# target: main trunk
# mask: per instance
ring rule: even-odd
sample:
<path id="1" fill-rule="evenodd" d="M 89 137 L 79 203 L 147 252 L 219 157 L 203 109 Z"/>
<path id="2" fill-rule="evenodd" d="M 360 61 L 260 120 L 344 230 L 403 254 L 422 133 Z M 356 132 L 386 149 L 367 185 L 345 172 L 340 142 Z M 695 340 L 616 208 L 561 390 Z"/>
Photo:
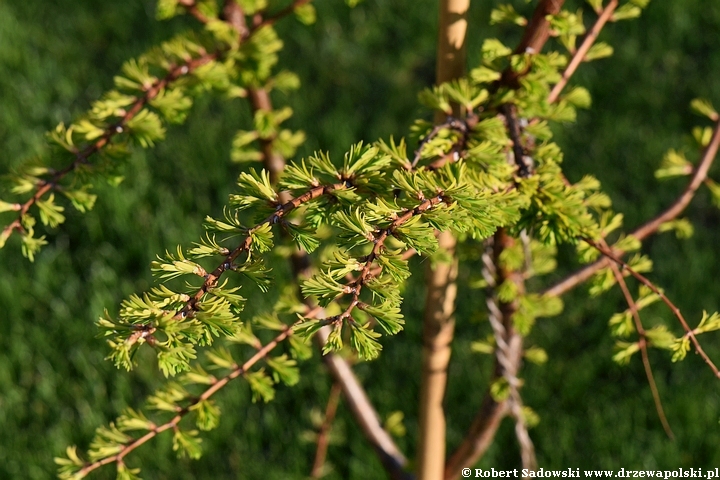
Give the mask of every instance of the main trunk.
<path id="1" fill-rule="evenodd" d="M 454 327 L 453 315 L 456 293 L 457 260 L 455 254 L 456 240 L 450 232 L 443 232 L 438 237 L 440 248 L 448 252 L 452 260 L 448 263 L 439 263 L 433 268 L 429 266 L 426 277 L 426 301 L 423 331 L 422 383 L 420 401 L 420 434 L 417 458 L 417 480 L 441 480 L 444 475 L 445 453 L 446 444 L 445 437 L 446 426 L 443 405 Z M 466 60 L 465 45 L 469 0 L 440 0 L 436 82 L 440 84 L 465 75 Z M 444 118 L 436 116 L 436 122 L 442 122 Z M 459 116 L 463 113 L 457 109 L 454 114 Z"/>

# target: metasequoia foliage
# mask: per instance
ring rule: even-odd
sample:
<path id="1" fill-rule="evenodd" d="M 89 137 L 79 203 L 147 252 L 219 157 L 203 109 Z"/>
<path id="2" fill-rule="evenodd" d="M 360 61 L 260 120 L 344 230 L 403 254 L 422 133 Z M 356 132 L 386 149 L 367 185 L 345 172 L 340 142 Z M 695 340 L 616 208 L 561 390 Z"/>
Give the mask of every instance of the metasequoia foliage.
<path id="1" fill-rule="evenodd" d="M 412 273 L 407 260 L 417 254 L 435 262 L 449 261 L 438 245 L 436 232 L 451 232 L 467 251 L 480 252 L 487 267 L 473 286 L 487 289 L 499 313 L 490 312 L 493 334 L 472 344 L 477 352 L 495 354 L 506 374 L 495 377 L 489 389 L 492 402 L 519 401 L 519 384 L 507 354 L 506 330 L 527 336 L 538 317 L 557 315 L 563 308 L 558 295 L 589 279 L 591 296 L 603 293 L 619 282 L 630 306 L 610 319 L 611 334 L 618 338 L 614 359 L 622 364 L 649 347 L 668 350 L 678 362 L 693 348 L 719 374 L 695 337 L 720 328 L 720 314 L 708 313 L 692 328 L 665 293 L 641 274 L 651 271 L 652 260 L 640 252 L 643 240 L 655 232 L 674 231 L 680 238 L 692 234 L 692 224 L 678 217 L 703 183 L 720 204 L 720 187 L 706 176 L 720 142 L 719 115 L 708 101 L 695 100 L 691 108 L 717 124 L 692 131 L 703 153 L 698 166 L 673 149 L 663 159 L 656 177 L 691 176 L 691 181 L 679 202 L 632 234 L 621 233 L 622 219 L 591 174 L 572 185 L 562 173 L 563 154 L 549 127 L 575 121 L 576 109 L 590 107 L 589 93 L 581 86 L 562 91 L 580 62 L 607 57 L 613 48 L 595 40 L 604 23 L 636 17 L 648 0 L 588 1 L 599 20 L 587 33 L 580 13 L 563 10 L 541 18 L 562 47 L 561 51 L 514 50 L 496 39 L 484 40 L 480 62 L 465 77 L 425 90 L 418 95 L 429 119 L 439 111 L 447 120 L 435 125 L 422 118 L 414 123 L 412 142 L 390 138 L 350 146 L 343 158 L 331 158 L 323 152 L 289 162 L 276 182 L 277 171 L 250 167 L 241 173 L 221 217 L 206 216 L 206 234 L 192 245 L 171 248 L 150 265 L 159 285 L 123 301 L 116 316 L 107 312 L 97 322 L 110 350 L 108 357 L 117 367 L 132 370 L 138 348 L 154 349 L 159 368 L 170 380 L 149 398 L 143 410 L 129 408 L 109 426 L 100 427 L 84 456 L 71 446 L 59 460 L 61 478 L 80 479 L 101 466 L 115 463 L 119 479 L 135 479 L 140 471 L 124 463 L 130 452 L 165 431 L 171 431 L 178 456 L 201 456 L 200 432 L 215 428 L 221 417 L 213 395 L 239 376 L 247 381 L 255 400 L 272 401 L 277 384 L 293 385 L 299 381 L 298 363 L 312 355 L 308 340 L 322 329 L 329 330 L 322 354 L 349 349 L 362 361 L 380 356 L 383 344 L 403 329 L 402 288 Z M 203 32 L 183 34 L 126 63 L 115 80 L 116 89 L 105 94 L 86 115 L 67 126 L 61 124 L 47 136 L 51 147 L 46 157 L 33 160 L 9 175 L 11 201 L 0 201 L 0 211 L 16 212 L 0 235 L 1 245 L 15 232 L 21 237 L 22 253 L 31 260 L 47 239 L 35 231 L 37 220 L 53 229 L 64 222 L 61 194 L 80 212 L 93 207 L 92 183 L 103 179 L 117 184 L 123 161 L 135 147 L 148 148 L 163 139 L 167 126 L 184 121 L 196 96 L 209 91 L 232 97 L 257 98 L 260 91 L 297 89 L 298 77 L 275 68 L 282 43 L 271 25 L 287 14 L 295 13 L 303 23 L 312 23 L 316 15 L 310 1 L 297 0 L 282 8 L 261 0 L 230 1 L 221 6 L 212 0 L 159 0 L 158 18 L 189 12 L 204 26 Z M 266 161 L 271 154 L 291 159 L 305 134 L 280 127 L 293 112 L 254 105 L 254 123 L 233 138 L 232 159 L 237 162 Z M 555 247 L 563 242 L 576 245 L 579 258 L 590 266 L 543 292 L 526 292 L 522 281 L 555 270 Z M 290 239 L 297 250 L 310 254 L 316 269 L 295 288 L 294 280 L 275 276 L 267 264 L 270 256 L 288 252 L 283 239 Z M 681 333 L 665 324 L 643 329 L 638 312 L 661 299 L 681 322 Z M 253 296 L 273 290 L 281 292 L 275 308 L 249 319 L 242 312 Z M 539 28 L 508 4 L 493 11 L 490 21 Z M 548 355 L 537 347 L 523 350 L 526 360 L 543 363 Z M 634 298 L 624 282 L 629 275 L 639 279 L 640 290 Z M 488 241 L 499 229 L 513 241 L 493 246 Z M 522 425 L 532 426 L 538 415 L 523 406 Z M 513 305 L 510 323 L 493 322 L 508 305 Z"/>

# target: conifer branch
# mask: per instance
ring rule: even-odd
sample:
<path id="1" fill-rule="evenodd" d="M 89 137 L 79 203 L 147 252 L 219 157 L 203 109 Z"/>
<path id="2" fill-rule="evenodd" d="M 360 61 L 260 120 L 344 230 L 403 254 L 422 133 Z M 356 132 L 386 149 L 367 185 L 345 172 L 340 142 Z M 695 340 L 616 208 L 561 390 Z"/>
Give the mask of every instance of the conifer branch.
<path id="1" fill-rule="evenodd" d="M 53 173 L 50 178 L 39 183 L 35 192 L 29 199 L 22 204 L 18 210 L 18 217 L 3 229 L 0 239 L 7 239 L 15 230 L 24 231 L 22 220 L 32 207 L 49 192 L 57 188 L 60 181 L 79 167 L 89 163 L 92 156 L 110 144 L 114 137 L 124 132 L 128 123 L 152 100 L 162 91 L 175 81 L 188 75 L 198 68 L 218 58 L 220 54 L 219 52 L 209 52 L 172 68 L 163 78 L 156 81 L 146 89 L 144 95 L 136 99 L 127 110 L 121 119 L 107 127 L 105 131 L 96 141 L 75 153 L 75 160 L 64 168 Z"/>
<path id="2" fill-rule="evenodd" d="M 654 400 L 656 411 L 664 430 L 670 439 L 674 439 L 674 435 L 666 417 L 650 363 L 648 353 L 648 340 L 640 318 L 637 306 L 628 288 L 624 278 L 618 267 L 615 263 L 611 263 L 611 268 L 624 296 L 632 315 L 639 338 L 638 343 L 644 368 L 650 389 Z M 606 244 L 602 245 L 607 248 Z"/>
<path id="3" fill-rule="evenodd" d="M 251 357 L 241 365 L 237 365 L 229 373 L 212 384 L 199 396 L 179 411 L 171 420 L 154 428 L 144 435 L 123 446 L 118 453 L 86 465 L 78 471 L 75 478 L 82 478 L 98 468 L 113 463 L 122 463 L 125 457 L 134 450 L 161 433 L 172 429 L 176 429 L 181 420 L 192 411 L 193 406 L 208 399 L 233 380 L 245 374 L 257 363 L 267 357 L 270 352 L 293 333 L 292 326 L 287 326 L 272 340 L 263 346 Z M 309 317 L 312 312 L 307 313 Z"/>
<path id="4" fill-rule="evenodd" d="M 223 254 L 223 261 L 209 273 L 193 262 L 186 263 L 180 251 L 180 259 L 174 259 L 168 264 L 158 262 L 154 268 L 159 272 L 169 271 L 169 276 L 175 276 L 178 264 L 185 269 L 178 274 L 188 274 L 191 268 L 193 274 L 203 277 L 203 284 L 191 295 L 179 295 L 163 287 L 174 299 L 171 303 L 179 307 L 169 312 L 163 309 L 161 316 L 142 314 L 143 309 L 158 310 L 162 305 L 155 306 L 150 298 L 145 295 L 144 300 L 136 296 L 131 298 L 125 306 L 129 313 L 121 313 L 121 318 L 130 319 L 117 323 L 109 318 L 101 319 L 99 325 L 106 330 L 105 335 L 115 335 L 121 342 L 110 341 L 113 352 L 110 356 L 119 367 L 131 368 L 130 351 L 146 341 L 151 347 L 159 344 L 155 334 L 160 329 L 167 335 L 168 329 L 164 325 L 168 320 L 182 324 L 203 314 L 212 320 L 212 312 L 208 313 L 205 308 L 213 308 L 213 299 L 207 300 L 205 296 L 218 291 L 219 281 L 226 271 L 245 271 L 243 265 L 236 265 L 235 261 L 245 252 L 250 259 L 251 249 L 259 235 L 267 235 L 272 226 L 283 221 L 285 216 L 297 208 L 317 198 L 347 187 L 347 182 L 335 184 L 317 186 L 296 197 L 281 204 L 274 202 L 275 211 L 252 228 L 245 229 L 246 235 L 243 241 L 232 250 L 216 245 L 214 254 Z M 161 351 L 168 351 L 173 356 L 167 358 L 161 365 L 161 369 L 167 374 L 184 370 L 187 366 L 190 358 L 194 358 L 194 346 L 199 338 L 196 332 L 193 337 L 173 337 L 173 344 L 160 343 Z M 235 317 L 229 309 L 230 303 L 220 296 L 220 307 L 225 308 L 226 315 L 218 313 L 219 331 L 212 325 L 202 327 L 206 335 L 217 334 L 221 331 L 230 336 Z M 254 178 L 250 175 L 244 174 L 246 180 Z M 163 293 L 162 288 L 153 291 Z M 232 291 L 227 291 L 225 295 L 232 295 Z M 140 314 L 136 312 L 139 304 Z M 263 249 L 262 244 L 257 248 Z"/>
<path id="5" fill-rule="evenodd" d="M 630 235 L 641 242 L 657 232 L 662 224 L 677 218 L 685 209 L 693 199 L 698 189 L 707 178 L 708 172 L 716 157 L 720 144 L 720 120 L 715 126 L 710 142 L 705 149 L 689 183 L 683 192 L 672 205 L 651 220 L 634 230 Z M 541 292 L 548 296 L 560 296 L 591 278 L 598 271 L 609 266 L 611 260 L 606 257 L 586 266 Z M 615 250 L 613 254 L 621 257 L 624 252 Z"/>
<path id="6" fill-rule="evenodd" d="M 493 439 L 503 417 L 513 410 L 508 399 L 498 404 L 489 391 L 483 399 L 481 409 L 461 444 L 452 455 L 445 465 L 445 479 L 458 479 L 462 469 L 472 465 L 480 459 Z M 548 39 L 550 32 L 549 16 L 559 13 L 565 0 L 542 0 L 536 8 L 520 42 L 514 53 L 539 53 Z M 499 308 L 489 298 L 488 307 L 492 316 L 494 305 L 499 322 L 507 324 L 508 341 L 506 345 L 519 343 L 515 355 L 505 352 L 507 373 L 516 372 L 519 367 L 522 349 L 522 337 L 515 332 L 511 333 L 512 327 L 512 317 L 514 313 L 512 304 L 506 304 Z M 532 166 L 525 163 L 525 153 L 520 141 L 519 124 L 515 108 L 508 106 L 505 110 L 506 124 L 511 135 L 513 150 L 513 159 L 523 176 L 529 174 Z M 500 270 L 497 260 L 505 245 L 513 240 L 501 229 L 495 236 L 495 259 L 489 264 L 498 274 Z M 518 79 L 528 71 L 518 72 L 508 67 L 503 73 L 499 81 L 501 85 L 517 87 Z M 529 447 L 523 449 L 523 463 L 535 464 L 533 449 Z M 518 439 L 530 440 L 524 429 L 521 416 L 517 415 Z M 519 289 L 524 290 L 524 281 L 522 275 L 514 280 Z M 515 402 L 520 401 L 516 389 Z M 510 272 L 503 272 L 511 277 Z M 519 406 L 516 402 L 516 413 Z M 502 375 L 498 370 L 497 375 Z"/>
<path id="7" fill-rule="evenodd" d="M 439 134 L 441 130 L 446 128 L 461 134 L 460 138 L 445 155 L 434 161 L 426 168 L 429 170 L 436 170 L 443 167 L 448 162 L 453 162 L 457 161 L 464 156 L 464 151 L 466 148 L 469 135 L 471 131 L 478 123 L 478 116 L 473 112 L 468 112 L 465 118 L 457 118 L 453 116 L 449 116 L 442 122 L 435 125 L 430 132 L 423 137 L 416 148 L 412 162 L 404 168 L 411 171 L 417 168 L 419 162 L 422 158 L 423 148 Z"/>
<path id="8" fill-rule="evenodd" d="M 487 444 L 484 440 L 489 442 L 498 426 L 507 406 L 496 403 L 489 393 L 484 398 L 481 412 L 473 423 L 473 427 L 448 463 L 445 478 L 457 478 L 461 469 L 476 462 L 484 452 Z M 547 1 L 539 4 L 515 53 L 539 53 L 550 34 L 548 16 L 559 13 L 564 1 Z M 562 85 L 556 85 L 548 99 L 548 103 L 554 103 L 562 89 L 583 59 L 602 28 L 609 18 L 617 5 L 617 0 L 612 0 L 610 5 L 605 9 L 577 52 L 563 76 Z M 522 176 L 529 174 L 532 167 L 532 158 L 526 155 L 526 151 L 521 142 L 520 123 L 513 104 L 509 104 L 499 109 L 504 115 L 513 146 L 513 158 Z M 520 76 L 528 72 L 517 73 L 508 68 L 503 73 L 500 84 L 514 86 Z M 486 419 L 482 416 L 484 411 L 492 417 Z M 502 313 L 498 310 L 498 316 Z"/>
<path id="9" fill-rule="evenodd" d="M 445 479 L 458 478 L 461 469 L 473 464 L 478 461 L 493 438 L 503 416 L 513 410 L 505 400 L 502 404 L 497 403 L 488 392 L 483 400 L 481 410 L 461 445 L 451 457 L 446 466 Z M 565 0 L 543 0 L 538 4 L 519 44 L 514 53 L 539 53 L 549 38 L 549 16 L 559 13 Z M 507 105 L 503 111 L 511 138 L 513 147 L 513 159 L 523 177 L 531 173 L 532 161 L 526 162 L 525 150 L 520 140 L 519 121 L 514 105 Z M 523 463 L 536 468 L 533 449 L 520 415 L 516 415 L 518 438 L 523 445 Z M 510 303 L 495 309 L 498 317 L 512 330 L 512 319 L 515 307 Z M 512 239 L 501 229 L 495 236 L 495 244 L 498 248 L 495 253 L 494 268 L 499 271 L 504 270 L 497 268 L 497 259 L 503 248 Z M 515 87 L 519 78 L 528 72 L 516 72 L 509 67 L 503 73 L 499 83 Z M 521 355 L 515 355 L 515 363 L 507 359 L 505 368 L 510 368 L 514 371 L 518 370 Z M 513 343 L 520 342 L 518 351 L 522 352 L 522 337 L 516 333 L 512 333 Z M 524 290 L 522 275 L 513 281 L 519 289 Z M 489 298 L 488 306 L 492 312 L 494 304 Z M 519 402 L 519 395 L 515 388 L 515 403 Z M 509 278 L 514 275 L 510 272 L 504 272 Z M 498 331 L 494 332 L 497 340 Z M 514 410 L 518 411 L 519 403 Z M 490 417 L 484 418 L 484 413 Z"/>
<path id="10" fill-rule="evenodd" d="M 0 232 L 0 247 L 2 247 L 15 230 L 32 236 L 32 227 L 29 231 L 25 228 L 24 220 L 31 207 L 39 203 L 45 195 L 60 188 L 59 182 L 69 174 L 83 165 L 89 165 L 91 157 L 109 145 L 114 137 L 126 131 L 129 124 L 142 112 L 144 107 L 157 98 L 178 79 L 186 76 L 201 67 L 213 61 L 222 59 L 226 52 L 227 46 L 212 52 L 202 51 L 201 55 L 172 67 L 165 76 L 142 88 L 144 93 L 128 106 L 121 118 L 107 126 L 104 132 L 95 135 L 98 139 L 80 150 L 73 146 L 75 159 L 72 163 L 59 170 L 49 170 L 51 176 L 44 180 L 38 178 L 32 196 L 23 203 L 12 204 L 14 210 L 19 212 L 17 217 Z M 312 0 L 296 0 L 293 4 L 265 19 L 259 12 L 255 17 L 256 21 L 251 28 L 247 28 L 242 10 L 235 1 L 226 1 L 223 14 L 231 25 L 239 31 L 239 42 L 247 40 L 262 27 L 271 25 L 296 9 L 310 2 Z M 199 9 L 197 0 L 178 0 L 178 6 L 182 7 L 204 25 L 209 24 L 211 20 Z M 36 249 L 45 242 L 41 238 Z M 27 255 L 32 259 L 34 251 Z"/>

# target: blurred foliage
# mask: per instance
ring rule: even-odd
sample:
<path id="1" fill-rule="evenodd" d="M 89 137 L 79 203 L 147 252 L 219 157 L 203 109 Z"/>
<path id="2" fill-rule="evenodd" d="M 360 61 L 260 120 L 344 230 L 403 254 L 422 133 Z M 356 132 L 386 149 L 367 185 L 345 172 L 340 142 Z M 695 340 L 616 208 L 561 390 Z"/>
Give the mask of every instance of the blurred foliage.
<path id="1" fill-rule="evenodd" d="M 117 188 L 98 185 L 99 201 L 91 213 L 71 216 L 31 265 L 14 247 L 0 251 L 0 478 L 45 479 L 55 476 L 53 460 L 69 444 L 86 445 L 96 427 L 115 417 L 126 405 L 137 406 L 163 379 L 152 363 L 129 374 L 116 371 L 103 357 L 108 353 L 93 324 L 104 308 L 114 309 L 127 294 L 147 289 L 152 282 L 148 264 L 168 247 L 198 239 L 205 214 L 218 215 L 239 169 L 228 160 L 233 133 L 252 122 L 245 102 L 207 99 L 196 102 L 186 124 L 169 130 L 167 141 L 129 159 L 125 181 Z M 659 423 L 640 361 L 621 368 L 611 361 L 613 343 L 606 322 L 613 313 L 626 308 L 618 291 L 590 300 L 582 288 L 567 297 L 564 315 L 539 322 L 529 341 L 549 352 L 547 364 L 526 366 L 524 401 L 542 416 L 532 433 L 542 467 L 663 468 L 717 466 L 720 462 L 720 395 L 709 370 L 696 357 L 674 366 L 665 355 L 650 353 L 666 413 L 678 439 L 668 441 Z M 673 201 L 683 182 L 657 184 L 653 174 L 667 148 L 681 149 L 691 141 L 688 133 L 697 120 L 687 107 L 693 97 L 720 99 L 718 39 L 720 4 L 699 0 L 653 2 L 639 20 L 608 25 L 601 38 L 615 47 L 615 56 L 582 67 L 572 81 L 590 89 L 594 107 L 579 114 L 578 123 L 555 132 L 565 151 L 565 171 L 574 182 L 587 171 L 597 175 L 632 228 Z M 365 0 L 352 10 L 342 2 L 317 2 L 318 22 L 309 28 L 290 18 L 277 25 L 285 44 L 280 63 L 301 76 L 302 93 L 276 95 L 276 103 L 294 107 L 288 128 L 305 130 L 308 140 L 297 157 L 322 147 L 336 156 L 355 141 L 405 135 L 418 112 L 416 93 L 434 81 L 435 2 Z M 157 23 L 152 0 L 98 3 L 88 0 L 33 2 L 0 2 L 0 137 L 3 171 L 38 152 L 45 130 L 73 118 L 108 89 L 122 62 L 193 24 L 189 18 Z M 251 403 L 247 384 L 230 385 L 217 399 L 224 414 L 221 425 L 205 439 L 206 453 L 199 461 L 176 460 L 169 437 L 156 439 L 133 455 L 147 478 L 188 479 L 192 478 L 301 479 L 309 473 L 315 445 L 302 441 L 303 432 L 313 428 L 312 411 L 324 408 L 330 385 L 317 356 L 304 366 L 300 385 L 279 389 L 276 401 L 267 405 Z M 654 276 L 689 318 L 699 320 L 702 309 L 720 310 L 715 279 L 720 259 L 720 214 L 702 192 L 688 213 L 697 230 L 688 241 L 666 234 L 650 240 L 643 249 L 655 260 Z M 382 417 L 402 410 L 407 434 L 397 441 L 412 458 L 417 429 L 421 329 L 419 323 L 422 293 L 419 274 L 407 293 L 405 332 L 387 343 L 380 360 L 356 367 Z M 457 330 L 447 397 L 449 451 L 460 442 L 477 409 L 489 374 L 488 358 L 471 352 L 470 343 L 487 327 L 468 300 L 473 294 L 461 277 Z M 345 442 L 330 447 L 331 478 L 354 479 L 384 478 L 381 467 L 342 403 L 336 420 Z M 504 25 L 488 27 L 490 2 L 473 2 L 469 34 L 471 61 L 476 61 L 483 38 L 499 35 L 507 45 L 518 41 L 519 29 Z M 480 466 L 516 468 L 519 457 L 510 421 L 506 422 Z M 672 322 L 669 313 L 656 304 L 643 317 L 649 325 L 655 316 Z M 704 345 L 711 357 L 720 358 L 720 351 L 707 336 Z M 561 263 L 571 272 L 573 252 L 561 250 Z M 113 469 L 105 469 L 94 478 L 111 478 Z M 518 0 L 517 10 L 530 8 Z"/>

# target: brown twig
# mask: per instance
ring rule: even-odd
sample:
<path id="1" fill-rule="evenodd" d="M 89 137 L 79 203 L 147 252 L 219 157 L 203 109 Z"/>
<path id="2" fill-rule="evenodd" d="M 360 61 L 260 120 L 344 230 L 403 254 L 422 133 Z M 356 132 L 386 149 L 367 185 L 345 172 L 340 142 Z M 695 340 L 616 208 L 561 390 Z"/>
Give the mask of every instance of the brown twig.
<path id="1" fill-rule="evenodd" d="M 643 364 L 646 375 L 654 401 L 657 414 L 666 433 L 670 439 L 674 439 L 674 435 L 664 412 L 663 406 L 650 364 L 647 346 L 647 337 L 640 318 L 637 306 L 618 267 L 615 263 L 611 263 L 611 268 L 624 296 L 634 320 L 635 326 L 639 336 L 638 344 L 640 349 Z"/>
<path id="2" fill-rule="evenodd" d="M 500 111 L 504 120 L 511 142 L 512 154 L 512 161 L 517 167 L 518 176 L 526 178 L 533 174 L 533 161 L 531 157 L 528 153 L 531 148 L 527 148 L 523 141 L 522 137 L 523 133 L 520 119 L 518 117 L 517 108 L 515 104 L 510 103 L 500 106 Z M 531 146 L 534 142 L 528 142 Z"/>
<path id="3" fill-rule="evenodd" d="M 233 26 L 240 36 L 241 40 L 249 37 L 250 32 L 247 26 L 244 13 L 239 3 L 234 0 L 225 0 L 223 5 L 222 14 L 222 19 L 226 22 Z"/>
<path id="4" fill-rule="evenodd" d="M 589 50 L 594 43 L 603 27 L 611 17 L 618 5 L 618 0 L 611 0 L 602 11 L 594 25 L 585 37 L 581 45 L 574 54 L 570 62 L 563 73 L 561 79 L 553 88 L 548 98 L 548 103 L 554 103 L 558 98 L 561 92 L 571 77 L 585 58 Z"/>
<path id="5" fill-rule="evenodd" d="M 122 462 L 127 455 L 162 432 L 176 428 L 180 421 L 191 411 L 191 407 L 207 399 L 224 387 L 232 380 L 247 373 L 251 367 L 264 358 L 279 344 L 292 334 L 292 326 L 286 326 L 274 339 L 260 349 L 244 363 L 233 368 L 231 372 L 215 382 L 198 397 L 180 411 L 169 421 L 152 429 L 151 431 L 127 444 L 116 454 L 86 465 L 77 473 L 82 477 L 102 466 L 117 462 Z"/>
<path id="6" fill-rule="evenodd" d="M 716 157 L 720 143 L 720 120 L 715 126 L 712 138 L 702 154 L 700 162 L 695 170 L 691 180 L 683 192 L 671 206 L 654 218 L 636 229 L 630 235 L 641 241 L 657 232 L 661 225 L 676 218 L 683 212 L 707 177 L 708 172 Z M 560 296 L 592 277 L 599 270 L 608 267 L 610 259 L 604 258 L 575 272 L 544 291 L 543 295 Z M 613 250 L 614 255 L 621 255 L 625 252 Z"/>
<path id="7" fill-rule="evenodd" d="M 550 25 L 548 17 L 559 13 L 565 0 L 541 0 L 535 9 L 532 17 L 525 29 L 523 37 L 513 53 L 518 54 L 530 53 L 531 54 L 540 52 L 550 36 Z M 501 85 L 505 85 L 514 88 L 518 87 L 518 80 L 528 72 L 516 72 L 512 68 L 508 67 L 503 73 L 499 81 Z"/>
<path id="8" fill-rule="evenodd" d="M 548 17 L 559 13 L 564 3 L 564 0 L 541 0 L 535 9 L 532 17 L 524 31 L 523 37 L 514 52 L 517 54 L 528 53 L 539 53 L 547 41 L 550 35 L 550 23 Z"/>
<path id="9" fill-rule="evenodd" d="M 316 454 L 311 472 L 311 478 L 322 478 L 329 441 L 329 435 L 335 416 L 340 399 L 342 389 L 337 383 L 333 383 L 327 404 L 324 417 L 323 422 L 318 433 Z"/>
<path id="10" fill-rule="evenodd" d="M 616 263 L 626 270 L 639 281 L 660 297 L 679 321 L 693 344 L 696 351 L 711 369 L 717 378 L 720 378 L 720 371 L 715 365 L 702 348 L 693 331 L 689 326 L 682 313 L 676 305 L 659 289 L 647 278 L 633 269 L 628 264 L 618 257 L 609 249 L 589 239 L 585 239 L 586 242 L 595 248 L 607 258 L 611 261 Z"/>
<path id="11" fill-rule="evenodd" d="M 365 437 L 373 448 L 390 477 L 395 480 L 414 480 L 414 476 L 404 470 L 407 460 L 388 433 L 383 427 L 376 411 L 369 399 L 362 385 L 353 372 L 347 361 L 338 355 L 323 355 L 323 360 L 335 381 L 342 387 L 345 404 L 352 413 Z M 326 343 L 331 330 L 331 326 L 325 326 L 319 330 L 314 339 L 322 349 Z"/>
<path id="12" fill-rule="evenodd" d="M 268 138 L 260 138 L 259 141 L 263 157 L 263 163 L 270 175 L 270 179 L 272 183 L 276 183 L 281 173 L 284 168 L 285 162 L 284 158 L 275 151 L 273 147 L 274 137 Z M 254 112 L 259 111 L 272 111 L 272 106 L 268 92 L 265 88 L 250 88 L 248 92 L 252 107 Z"/>

